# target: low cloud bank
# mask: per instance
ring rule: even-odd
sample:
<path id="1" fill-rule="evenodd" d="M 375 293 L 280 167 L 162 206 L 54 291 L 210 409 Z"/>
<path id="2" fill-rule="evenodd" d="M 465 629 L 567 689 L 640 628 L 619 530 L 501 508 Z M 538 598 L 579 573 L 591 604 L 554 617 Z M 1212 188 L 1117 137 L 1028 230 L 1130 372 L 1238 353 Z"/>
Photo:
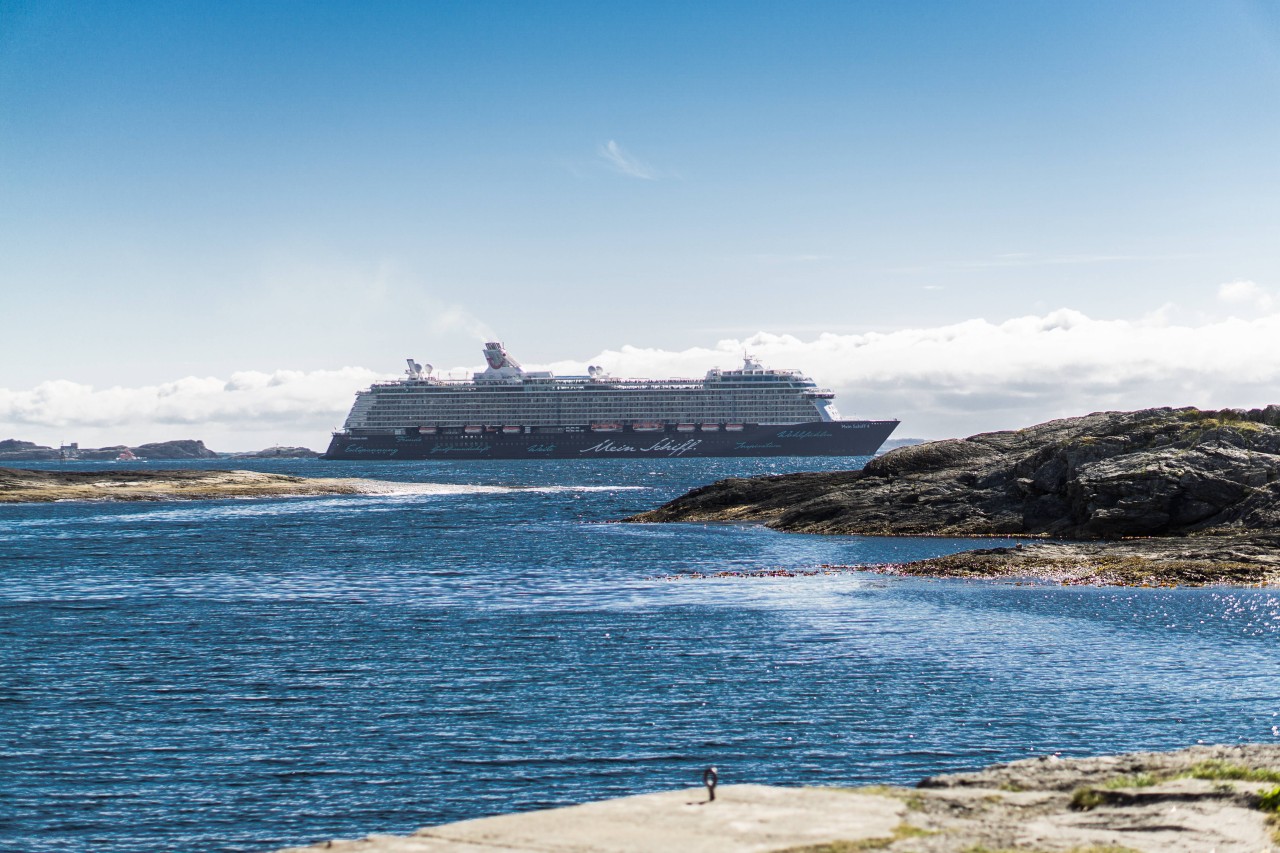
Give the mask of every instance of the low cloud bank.
<path id="1" fill-rule="evenodd" d="M 216 450 L 247 450 L 275 444 L 296 444 L 321 449 L 327 444 L 328 431 L 341 424 L 357 390 L 384 376 L 373 371 L 350 367 L 339 370 L 315 371 L 237 372 L 228 379 L 189 377 L 153 386 L 100 388 L 65 380 L 47 381 L 26 392 L 0 389 L 0 438 L 13 437 L 54 445 L 61 441 L 79 441 L 82 446 L 102 445 L 197 437 Z"/>
<path id="2" fill-rule="evenodd" d="M 701 376 L 709 367 L 737 367 L 746 351 L 773 367 L 799 368 L 836 391 L 843 415 L 902 419 L 901 436 L 944 437 L 1019 426 L 1089 411 L 1162 405 L 1257 406 L 1280 401 L 1280 314 L 1175 325 L 1156 317 L 1138 321 L 1098 320 L 1067 309 L 995 323 L 977 319 L 942 327 L 856 335 L 823 334 L 814 339 L 759 333 L 744 340 L 722 340 L 714 346 L 669 351 L 628 346 L 586 359 L 542 365 L 559 373 L 583 373 L 588 364 L 599 364 L 616 376 Z M 0 438 L 10 436 L 52 443 L 62 439 L 111 443 L 186 437 L 201 438 L 217 449 L 247 449 L 263 442 L 324 446 L 330 429 L 343 421 L 356 389 L 385 376 L 360 367 L 333 371 L 243 372 L 224 379 L 191 377 L 156 386 L 100 389 L 64 380 L 46 382 L 29 391 L 0 390 Z M 1225 296 L 1261 307 L 1265 300 L 1248 288 L 1236 287 Z"/>
<path id="3" fill-rule="evenodd" d="M 1233 318 L 1194 325 L 1170 325 L 1158 316 L 1140 321 L 1098 320 L 1067 309 L 995 323 L 977 319 L 942 327 L 856 335 L 824 334 L 810 340 L 761 332 L 745 340 L 723 340 L 713 347 L 674 352 L 633 347 L 603 353 L 590 360 L 617 375 L 699 376 L 710 366 L 737 367 L 746 351 L 773 367 L 797 367 L 836 392 L 843 415 L 902 419 L 899 435 L 931 438 L 966 435 L 986 430 L 1020 427 L 1053 418 L 1101 410 L 1152 406 L 1251 407 L 1280 401 L 1280 313 L 1251 319 Z M 583 363 L 563 362 L 551 366 L 558 371 L 581 370 Z"/>

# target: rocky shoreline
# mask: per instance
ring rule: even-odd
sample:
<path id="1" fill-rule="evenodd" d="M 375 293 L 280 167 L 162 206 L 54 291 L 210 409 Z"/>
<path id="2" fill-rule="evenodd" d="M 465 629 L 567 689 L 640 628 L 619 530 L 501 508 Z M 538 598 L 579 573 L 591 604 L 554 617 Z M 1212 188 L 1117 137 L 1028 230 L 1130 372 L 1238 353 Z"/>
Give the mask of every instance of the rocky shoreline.
<path id="1" fill-rule="evenodd" d="M 711 801 L 700 788 L 649 794 L 570 807 L 472 820 L 421 829 L 409 837 L 373 835 L 357 840 L 333 840 L 287 853 L 324 850 L 351 853 L 432 853 L 445 850 L 520 851 L 574 850 L 583 853 L 683 850 L 830 853 L 877 850 L 895 853 L 1049 853 L 1158 853 L 1256 853 L 1280 849 L 1280 744 L 1195 746 L 1180 751 L 1082 758 L 1038 757 L 967 773 L 930 776 L 914 787 L 784 788 L 755 785 L 725 785 Z"/>
<path id="2" fill-rule="evenodd" d="M 1280 409 L 1206 411 L 1190 408 L 1097 413 L 1010 431 L 899 448 L 871 461 L 863 470 L 721 480 L 624 521 L 635 522 L 712 521 L 757 522 L 779 530 L 807 533 L 912 536 L 1004 536 L 1064 540 L 976 551 L 878 570 L 894 573 L 946 577 L 1027 577 L 1066 582 L 1133 585 L 1280 583 L 1279 531 L 1280 527 Z"/>
<path id="3" fill-rule="evenodd" d="M 143 444 L 134 446 L 118 445 L 95 448 L 83 448 L 74 443 L 55 448 L 17 439 L 0 440 L 0 464 L 16 462 L 45 461 L 132 461 L 237 458 L 319 458 L 320 454 L 305 447 L 276 446 L 253 452 L 223 453 L 212 451 L 200 440 L 185 439 Z"/>
<path id="4" fill-rule="evenodd" d="M 1280 586 L 1280 536 L 1259 534 L 1251 536 L 1153 538 L 1104 542 L 1033 542 L 1010 547 L 980 549 L 911 563 L 863 567 L 882 574 L 954 578 L 1022 578 L 1072 585 L 1153 587 L 1229 585 L 1242 586 Z"/>
<path id="5" fill-rule="evenodd" d="M 0 468 L 0 503 L 49 502 L 67 500 L 155 501 L 162 500 L 192 500 L 226 498 L 360 494 L 369 491 L 368 484 L 361 480 L 329 478 L 308 478 L 239 470 L 158 470 L 54 471 Z"/>

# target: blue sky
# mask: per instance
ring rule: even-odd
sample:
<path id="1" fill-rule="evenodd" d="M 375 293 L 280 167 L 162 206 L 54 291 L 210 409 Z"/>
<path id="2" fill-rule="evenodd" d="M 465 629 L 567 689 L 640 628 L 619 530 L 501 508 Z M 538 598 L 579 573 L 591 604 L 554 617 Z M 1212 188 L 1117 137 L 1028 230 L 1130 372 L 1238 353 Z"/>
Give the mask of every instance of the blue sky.
<path id="1" fill-rule="evenodd" d="M 1272 316 L 1280 280 L 1280 6 L 1273 2 L 729 3 L 0 3 L 0 284 L 6 333 L 0 337 L 0 421 L 21 438 L 67 431 L 16 398 L 54 380 L 138 389 L 194 376 L 227 379 L 237 372 L 393 371 L 406 354 L 447 366 L 479 364 L 477 338 L 494 333 L 526 362 L 584 361 L 627 345 L 665 353 L 701 351 L 762 332 L 813 343 L 821 333 L 854 336 L 1008 321 L 1068 309 L 1093 319 L 1208 329 L 1248 310 L 1251 323 Z M 982 420 L 988 401 L 951 420 L 920 409 L 918 433 L 1004 427 L 1053 408 L 1044 401 Z M 901 415 L 915 405 L 906 397 L 865 405 L 841 407 L 879 416 Z M 316 425 L 282 417 L 272 428 L 305 439 Z M 1223 299 L 1223 285 L 1251 283 L 1251 299 Z M 1169 404 L 1193 402 L 1195 388 L 1168 387 Z M 182 422 L 148 431 L 189 433 Z"/>

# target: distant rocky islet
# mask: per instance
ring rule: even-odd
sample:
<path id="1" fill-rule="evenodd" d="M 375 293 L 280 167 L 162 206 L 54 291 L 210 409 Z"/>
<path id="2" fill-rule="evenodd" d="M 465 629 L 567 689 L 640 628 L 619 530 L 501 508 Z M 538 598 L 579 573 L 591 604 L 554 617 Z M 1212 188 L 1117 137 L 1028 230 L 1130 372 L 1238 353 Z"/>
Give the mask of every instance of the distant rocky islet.
<path id="1" fill-rule="evenodd" d="M 70 444 L 57 449 L 11 438 L 0 442 L 0 504 L 78 500 L 144 501 L 167 500 L 199 500 L 236 497 L 304 496 L 359 493 L 368 487 L 360 480 L 302 477 L 246 471 L 194 468 L 169 469 L 125 467 L 150 461 L 213 460 L 237 460 L 271 458 L 318 458 L 319 454 L 302 447 L 274 447 L 249 453 L 216 453 L 199 440 L 180 440 L 130 446 L 122 445 L 99 448 L 83 448 Z M 66 463 L 55 470 L 9 467 L 9 463 L 59 461 Z M 103 468 L 97 466 L 80 468 L 74 463 L 112 461 L 124 463 L 122 467 Z"/>
<path id="2" fill-rule="evenodd" d="M 237 458 L 317 458 L 322 454 L 304 447 L 277 446 L 251 452 L 225 453 L 216 452 L 207 448 L 202 440 L 187 439 L 143 444 L 135 446 L 119 445 L 96 448 L 80 448 L 77 443 L 55 448 L 17 439 L 0 440 L 0 463 L 30 461 L 111 461 L 123 458 L 129 461 Z"/>
<path id="3" fill-rule="evenodd" d="M 348 478 L 303 477 L 254 471 L 194 468 L 180 469 L 94 468 L 39 470 L 0 467 L 0 504 L 41 503 L 60 501 L 149 501 L 341 495 L 364 494 L 383 486 L 371 481 Z"/>

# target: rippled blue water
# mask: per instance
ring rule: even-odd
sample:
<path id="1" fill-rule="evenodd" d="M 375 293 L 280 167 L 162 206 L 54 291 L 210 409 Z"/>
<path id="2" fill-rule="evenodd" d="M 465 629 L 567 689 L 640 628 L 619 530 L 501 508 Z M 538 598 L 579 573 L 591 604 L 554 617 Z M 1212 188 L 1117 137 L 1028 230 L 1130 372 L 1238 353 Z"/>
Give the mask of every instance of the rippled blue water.
<path id="1" fill-rule="evenodd" d="M 1267 590 L 1118 590 L 904 579 L 863 573 L 797 578 L 662 580 L 656 577 L 700 571 L 899 561 L 973 547 L 975 541 L 794 536 L 747 526 L 632 526 L 607 523 L 719 476 L 823 467 L 816 460 L 673 460 L 657 463 L 240 463 L 263 470 L 395 479 L 406 484 L 385 495 L 331 498 L 132 504 L 78 503 L 0 507 L 0 849 L 29 851 L 209 849 L 254 851 L 337 836 L 409 831 L 421 825 L 695 784 L 704 765 L 715 763 L 725 783 L 828 784 L 896 782 L 1042 753 L 1080 755 L 1208 742 L 1280 741 L 1280 599 Z"/>

